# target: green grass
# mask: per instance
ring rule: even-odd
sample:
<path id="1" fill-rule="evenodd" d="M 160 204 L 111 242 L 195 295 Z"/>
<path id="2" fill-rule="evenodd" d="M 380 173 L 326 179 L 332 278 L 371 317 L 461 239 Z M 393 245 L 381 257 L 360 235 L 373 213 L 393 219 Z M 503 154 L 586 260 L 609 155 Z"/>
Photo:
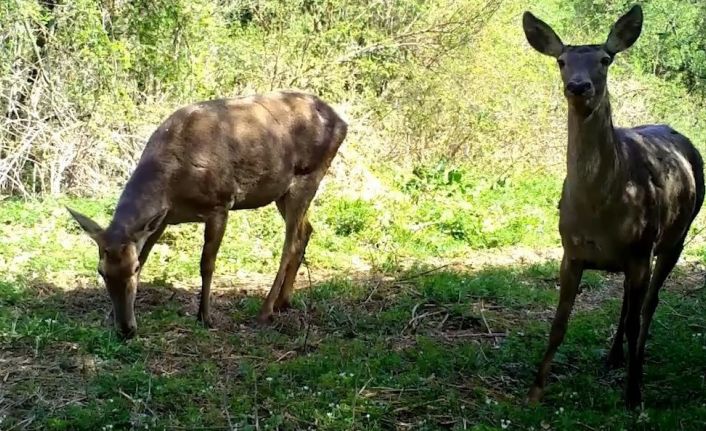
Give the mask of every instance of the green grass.
<path id="1" fill-rule="evenodd" d="M 5 201 L 0 208 L 0 274 L 0 429 L 94 430 L 99 429 L 298 429 L 344 430 L 409 429 L 542 430 L 703 429 L 706 424 L 706 386 L 704 380 L 706 349 L 706 296 L 697 267 L 680 266 L 662 298 L 648 346 L 644 413 L 628 413 L 623 407 L 624 372 L 605 370 L 602 362 L 620 309 L 621 279 L 594 272 L 587 273 L 565 343 L 557 355 L 544 404 L 527 408 L 522 401 L 546 343 L 548 327 L 557 299 L 557 262 L 550 257 L 506 264 L 517 246 L 549 250 L 556 247 L 556 181 L 548 178 L 491 183 L 475 180 L 471 174 L 444 169 L 391 181 L 392 187 L 405 187 L 411 198 L 408 202 L 351 200 L 330 189 L 316 201 L 311 213 L 315 231 L 307 255 L 314 284 L 309 288 L 304 268 L 292 311 L 278 315 L 272 327 L 260 327 L 254 323 L 262 298 L 256 290 L 266 288 L 274 277 L 283 224 L 274 208 L 233 214 L 219 258 L 213 300 L 214 330 L 205 330 L 196 321 L 200 225 L 171 227 L 147 263 L 137 301 L 138 337 L 126 343 L 119 342 L 107 317 L 111 304 L 95 273 L 95 246 L 79 231 L 62 206 L 68 204 L 106 224 L 115 201 L 64 200 L 37 202 Z M 689 250 L 698 257 L 700 245 Z"/>
<path id="2" fill-rule="evenodd" d="M 220 289 L 213 300 L 218 329 L 207 332 L 193 318 L 195 292 L 155 286 L 142 288 L 138 297 L 139 337 L 125 344 L 118 341 L 103 316 L 110 304 L 100 288 L 67 290 L 29 283 L 1 303 L 0 333 L 3 361 L 23 368 L 2 368 L 8 373 L 3 395 L 4 426 L 25 429 L 99 429 L 110 424 L 116 429 L 167 429 L 201 427 L 213 429 L 284 429 L 499 429 L 509 421 L 509 429 L 676 429 L 702 429 L 706 421 L 706 394 L 703 377 L 706 346 L 705 291 L 701 290 L 667 293 L 658 312 L 649 344 L 645 394 L 647 409 L 640 415 L 625 412 L 622 401 L 623 373 L 605 371 L 602 361 L 618 311 L 619 284 L 601 279 L 581 295 L 566 341 L 557 357 L 545 403 L 538 407 L 524 407 L 522 400 L 545 344 L 548 323 L 556 296 L 555 281 L 545 278 L 546 266 L 520 268 L 494 267 L 478 272 L 413 270 L 390 282 L 332 280 L 296 293 L 296 309 L 278 316 L 275 326 L 261 329 L 253 323 L 258 299 Z M 490 328 L 497 338 L 485 335 Z"/>
<path id="3" fill-rule="evenodd" d="M 471 174 L 440 167 L 423 176 L 412 175 L 399 184 L 399 180 L 390 180 L 389 188 L 402 187 L 409 191 L 411 197 L 387 197 L 369 201 L 341 197 L 340 185 L 331 185 L 311 205 L 310 216 L 315 230 L 307 254 L 311 266 L 335 270 L 377 269 L 393 270 L 406 261 L 423 261 L 433 258 L 449 259 L 463 257 L 475 249 L 493 249 L 517 246 L 558 246 L 556 205 L 561 184 L 549 175 L 518 181 L 489 182 L 474 180 Z M 70 217 L 63 206 L 69 206 L 93 218 L 104 227 L 108 224 L 116 199 L 116 195 L 99 200 L 69 198 L 32 202 L 8 199 L 0 204 L 0 236 L 6 239 L 0 244 L 0 272 L 12 278 L 69 278 L 94 276 L 97 257 L 93 243 Z M 284 234 L 284 223 L 273 205 L 259 210 L 234 212 L 230 217 L 226 234 L 218 257 L 219 273 L 253 272 L 270 273 L 275 272 Z M 169 227 L 152 253 L 145 269 L 145 277 L 193 282 L 198 275 L 200 248 L 202 244 L 202 225 L 191 224 Z M 457 172 L 453 181 L 445 180 L 450 172 Z"/>

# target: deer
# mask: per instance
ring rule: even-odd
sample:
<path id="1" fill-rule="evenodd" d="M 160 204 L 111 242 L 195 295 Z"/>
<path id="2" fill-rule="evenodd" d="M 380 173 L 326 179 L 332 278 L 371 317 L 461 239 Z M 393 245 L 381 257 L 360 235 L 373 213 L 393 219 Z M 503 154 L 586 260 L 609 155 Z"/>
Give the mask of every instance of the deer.
<path id="1" fill-rule="evenodd" d="M 634 409 L 642 404 L 641 388 L 646 340 L 658 301 L 659 291 L 680 257 L 690 227 L 704 201 L 704 175 L 701 155 L 688 138 L 667 125 L 645 125 L 632 128 L 614 128 L 607 84 L 608 71 L 617 54 L 631 47 L 642 33 L 643 13 L 640 5 L 635 5 L 614 23 L 605 42 L 593 45 L 565 45 L 552 28 L 528 11 L 523 14 L 523 28 L 527 41 L 538 52 L 556 58 L 568 107 L 568 141 L 565 176 L 559 206 L 559 230 L 563 251 L 559 272 L 559 301 L 551 326 L 548 345 L 526 399 L 533 405 L 541 400 L 554 355 L 563 341 L 584 269 L 624 273 L 624 289 L 620 318 L 607 358 L 607 365 L 615 369 L 624 365 L 623 336 L 627 338 L 627 377 L 624 400 L 627 409 Z"/>
<path id="2" fill-rule="evenodd" d="M 285 223 L 285 237 L 277 274 L 256 320 L 265 324 L 273 321 L 273 312 L 287 309 L 291 304 L 296 274 L 302 262 L 313 228 L 307 217 L 308 208 L 347 133 L 347 124 L 331 107 L 316 96 L 294 91 L 282 91 L 256 95 L 199 102 L 178 109 L 161 123 L 148 140 L 134 170 L 123 188 L 110 223 L 105 229 L 90 218 L 68 207 L 68 211 L 82 229 L 99 247 L 98 272 L 103 279 L 111 300 L 115 326 L 122 339 L 130 339 L 136 334 L 135 301 L 140 273 L 153 247 L 168 226 L 184 223 L 205 223 L 200 265 L 201 287 L 197 319 L 206 327 L 212 327 L 210 312 L 210 292 L 217 254 L 223 238 L 230 211 L 259 208 L 274 202 Z"/>

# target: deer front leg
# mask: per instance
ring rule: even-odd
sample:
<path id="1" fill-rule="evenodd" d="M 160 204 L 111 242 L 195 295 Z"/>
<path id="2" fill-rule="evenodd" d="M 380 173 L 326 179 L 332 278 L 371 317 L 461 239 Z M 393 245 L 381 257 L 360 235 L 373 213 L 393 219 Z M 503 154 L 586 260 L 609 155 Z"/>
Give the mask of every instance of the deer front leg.
<path id="1" fill-rule="evenodd" d="M 159 228 L 148 237 L 140 252 L 138 259 L 140 266 L 140 272 L 145 263 L 153 247 L 159 239 L 164 232 L 166 228 L 166 224 L 162 224 Z"/>
<path id="2" fill-rule="evenodd" d="M 210 290 L 217 254 L 221 244 L 227 222 L 228 213 L 227 209 L 213 214 L 205 220 L 204 237 L 204 243 L 200 265 L 200 271 L 202 282 L 198 315 L 198 320 L 207 328 L 211 327 L 210 312 Z"/>
<path id="3" fill-rule="evenodd" d="M 541 363 L 538 369 L 535 381 L 530 389 L 528 396 L 528 401 L 532 403 L 538 402 L 542 398 L 547 377 L 550 370 L 552 360 L 558 348 L 563 341 L 567 328 L 568 322 L 574 303 L 583 271 L 583 263 L 579 261 L 568 258 L 565 254 L 561 262 L 560 274 L 560 295 L 559 302 L 552 325 L 550 333 L 548 346 Z"/>
<path id="4" fill-rule="evenodd" d="M 640 318 L 642 311 L 642 306 L 650 279 L 651 265 L 651 255 L 638 259 L 633 259 L 628 264 L 625 273 L 628 290 L 627 294 L 628 300 L 625 323 L 625 329 L 628 347 L 627 385 L 625 402 L 627 408 L 632 409 L 640 405 L 641 401 L 641 383 L 643 367 L 643 359 L 639 353 L 638 344 L 638 338 L 640 330 Z"/>

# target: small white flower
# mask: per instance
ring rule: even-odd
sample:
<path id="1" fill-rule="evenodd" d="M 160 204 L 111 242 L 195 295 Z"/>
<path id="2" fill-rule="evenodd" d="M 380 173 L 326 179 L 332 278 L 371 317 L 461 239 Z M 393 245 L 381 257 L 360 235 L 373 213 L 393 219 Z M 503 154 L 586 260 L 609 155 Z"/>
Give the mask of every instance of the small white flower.
<path id="1" fill-rule="evenodd" d="M 501 427 L 502 429 L 506 429 L 510 426 L 511 422 L 510 420 L 502 419 L 501 420 Z"/>
<path id="2" fill-rule="evenodd" d="M 308 391 L 309 389 L 309 387 L 308 386 L 304 386 L 303 389 L 303 390 Z"/>
<path id="3" fill-rule="evenodd" d="M 273 378 L 271 377 L 267 377 L 266 380 L 268 382 L 272 382 L 273 380 Z"/>

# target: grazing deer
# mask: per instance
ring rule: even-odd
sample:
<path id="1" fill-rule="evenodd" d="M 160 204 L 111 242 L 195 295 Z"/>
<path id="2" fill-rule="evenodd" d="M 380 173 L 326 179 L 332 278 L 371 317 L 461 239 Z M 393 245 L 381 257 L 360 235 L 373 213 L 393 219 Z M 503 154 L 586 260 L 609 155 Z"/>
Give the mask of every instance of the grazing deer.
<path id="1" fill-rule="evenodd" d="M 103 278 L 113 304 L 115 321 L 121 335 L 126 338 L 134 336 L 136 329 L 134 302 L 140 272 L 153 246 L 169 224 L 205 222 L 200 269 L 202 283 L 198 319 L 207 327 L 211 325 L 209 316 L 210 288 L 217 254 L 224 234 L 229 211 L 259 208 L 274 201 L 285 222 L 286 231 L 279 269 L 258 318 L 262 323 L 271 320 L 273 312 L 290 306 L 294 280 L 313 230 L 306 216 L 309 205 L 347 132 L 347 125 L 331 107 L 316 97 L 296 92 L 279 92 L 263 95 L 201 102 L 181 108 L 164 121 L 151 136 L 134 171 L 123 190 L 110 225 L 105 230 L 89 218 L 71 209 L 70 213 L 86 233 L 97 243 L 99 251 L 98 271 Z"/>
<path id="2" fill-rule="evenodd" d="M 567 172 L 559 205 L 560 215 L 559 227 L 564 253 L 560 268 L 560 299 L 551 328 L 548 346 L 529 394 L 529 401 L 535 402 L 541 399 L 552 359 L 563 340 L 582 274 L 586 268 L 621 272 L 625 274 L 623 303 L 617 331 L 608 358 L 609 365 L 620 366 L 623 360 L 623 331 L 627 337 L 628 355 L 626 406 L 632 409 L 641 403 L 641 381 L 646 337 L 658 300 L 658 292 L 680 256 L 689 227 L 702 206 L 704 195 L 704 178 L 702 157 L 688 139 L 666 125 L 650 125 L 633 128 L 614 128 L 607 86 L 607 72 L 616 54 L 631 47 L 641 33 L 643 15 L 640 6 L 635 6 L 614 24 L 605 43 L 600 45 L 565 45 L 551 27 L 528 12 L 523 15 L 524 32 L 530 45 L 541 53 L 557 59 L 568 105 L 568 133 Z M 657 262 L 652 271 L 653 257 Z"/>

